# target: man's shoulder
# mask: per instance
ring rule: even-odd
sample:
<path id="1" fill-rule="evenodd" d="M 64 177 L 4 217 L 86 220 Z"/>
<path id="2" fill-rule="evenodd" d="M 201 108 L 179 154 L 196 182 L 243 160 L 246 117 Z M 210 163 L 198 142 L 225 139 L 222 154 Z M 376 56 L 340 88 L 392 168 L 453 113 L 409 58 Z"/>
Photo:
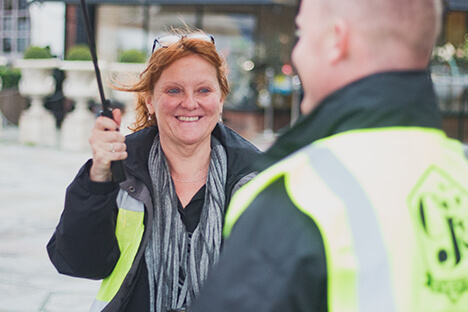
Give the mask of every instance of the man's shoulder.
<path id="1" fill-rule="evenodd" d="M 265 265 L 274 267 L 277 265 L 282 268 L 281 270 L 290 272 L 291 276 L 295 274 L 293 268 L 300 268 L 301 274 L 315 277 L 320 276 L 314 283 L 326 276 L 325 250 L 320 230 L 314 220 L 300 210 L 290 197 L 286 189 L 284 177 L 279 177 L 258 194 L 246 210 L 241 216 L 233 229 L 230 239 L 247 244 L 255 244 L 256 248 L 250 251 L 254 253 L 261 253 L 264 257 Z M 315 268 L 313 274 L 309 275 L 311 271 L 311 265 Z"/>
<path id="2" fill-rule="evenodd" d="M 306 215 L 297 207 L 286 188 L 285 179 L 283 175 L 272 181 L 255 196 L 239 220 L 243 219 L 242 223 L 259 224 L 268 219 L 268 224 L 267 228 L 279 230 L 290 231 L 294 228 L 299 232 L 304 233 L 314 222 L 311 218 Z M 303 227 L 299 226 L 301 223 Z"/>

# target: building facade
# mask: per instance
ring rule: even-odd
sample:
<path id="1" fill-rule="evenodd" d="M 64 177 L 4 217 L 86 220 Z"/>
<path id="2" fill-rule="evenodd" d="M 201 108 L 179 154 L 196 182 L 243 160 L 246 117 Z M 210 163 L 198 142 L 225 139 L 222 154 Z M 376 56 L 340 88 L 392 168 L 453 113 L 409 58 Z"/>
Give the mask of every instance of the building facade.
<path id="1" fill-rule="evenodd" d="M 1 55 L 8 60 L 14 59 L 21 56 L 24 51 L 30 43 L 30 20 L 27 0 L 0 0 L 0 35 L 1 33 L 0 47 Z"/>

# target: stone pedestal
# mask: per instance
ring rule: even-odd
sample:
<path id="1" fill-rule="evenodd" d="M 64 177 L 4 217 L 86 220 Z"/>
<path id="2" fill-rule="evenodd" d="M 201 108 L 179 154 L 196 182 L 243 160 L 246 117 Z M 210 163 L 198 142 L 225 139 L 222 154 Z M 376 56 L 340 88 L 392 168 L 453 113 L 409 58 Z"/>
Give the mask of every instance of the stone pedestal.
<path id="1" fill-rule="evenodd" d="M 56 59 L 48 59 L 34 60 L 17 60 L 14 66 L 21 70 L 21 79 L 19 83 L 19 91 L 22 96 L 27 97 L 31 99 L 31 105 L 29 109 L 23 111 L 19 119 L 19 139 L 22 144 L 28 144 L 46 146 L 53 146 L 57 145 L 57 135 L 56 122 L 53 114 L 44 108 L 44 98 L 54 92 L 56 82 L 52 75 L 53 69 L 57 67 L 60 62 Z"/>
<path id="2" fill-rule="evenodd" d="M 43 107 L 43 101 L 42 97 L 36 96 L 31 98 L 31 106 L 21 114 L 19 121 L 19 139 L 22 144 L 27 144 L 45 146 L 56 146 L 58 141 L 57 136 L 57 132 L 55 119 L 53 115 Z"/>
<path id="3" fill-rule="evenodd" d="M 63 61 L 61 67 L 65 72 L 66 77 L 63 83 L 63 92 L 65 97 L 74 101 L 76 106 L 73 111 L 67 114 L 63 122 L 61 130 L 60 145 L 62 149 L 73 151 L 85 151 L 90 150 L 88 140 L 92 130 L 96 117 L 88 108 L 88 101 L 99 96 L 95 75 L 93 63 L 89 61 Z"/>

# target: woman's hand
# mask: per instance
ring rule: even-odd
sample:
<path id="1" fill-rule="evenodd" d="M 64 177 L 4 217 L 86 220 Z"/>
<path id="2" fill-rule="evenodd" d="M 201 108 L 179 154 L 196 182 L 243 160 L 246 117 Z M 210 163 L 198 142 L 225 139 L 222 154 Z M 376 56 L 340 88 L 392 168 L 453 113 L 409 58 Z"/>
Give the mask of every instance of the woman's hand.
<path id="1" fill-rule="evenodd" d="M 119 131 L 119 126 L 121 122 L 121 111 L 118 109 L 114 109 L 113 114 L 114 120 L 107 117 L 98 117 L 94 125 L 89 141 L 93 151 L 93 163 L 90 172 L 90 180 L 98 182 L 107 182 L 112 180 L 111 162 L 117 160 L 122 160 L 127 158 L 125 138 Z"/>

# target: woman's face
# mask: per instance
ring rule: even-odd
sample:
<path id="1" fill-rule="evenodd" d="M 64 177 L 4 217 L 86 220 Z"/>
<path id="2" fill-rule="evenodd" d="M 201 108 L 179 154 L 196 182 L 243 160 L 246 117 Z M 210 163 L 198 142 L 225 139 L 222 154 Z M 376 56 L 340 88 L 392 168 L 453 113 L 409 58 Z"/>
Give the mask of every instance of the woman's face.
<path id="1" fill-rule="evenodd" d="M 189 145 L 198 144 L 210 139 L 211 133 L 217 122 L 222 111 L 223 101 L 218 81 L 216 68 L 198 55 L 191 55 L 178 60 L 164 70 L 155 85 L 153 92 L 146 100 L 148 110 L 150 114 L 155 113 L 160 134 L 160 138 L 166 142 L 181 145 Z"/>

